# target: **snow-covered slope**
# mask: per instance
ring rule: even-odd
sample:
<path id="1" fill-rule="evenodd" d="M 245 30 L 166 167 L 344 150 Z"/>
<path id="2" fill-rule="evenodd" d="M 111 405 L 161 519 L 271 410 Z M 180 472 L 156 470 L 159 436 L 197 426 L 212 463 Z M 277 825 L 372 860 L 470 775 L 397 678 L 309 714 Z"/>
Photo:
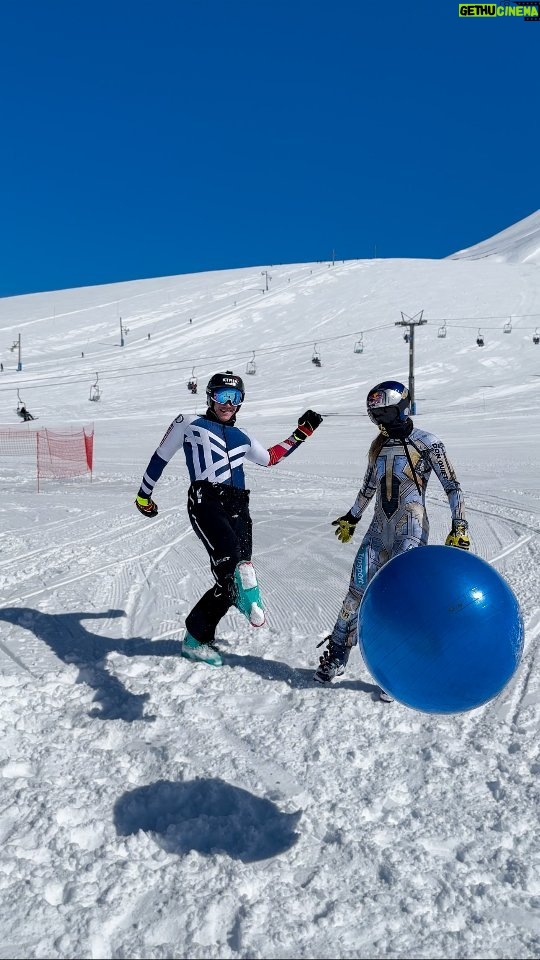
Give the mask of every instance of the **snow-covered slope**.
<path id="1" fill-rule="evenodd" d="M 0 455 L 0 957 L 39 958 L 261 958 L 537 958 L 540 954 L 539 785 L 540 347 L 532 343 L 540 312 L 538 280 L 530 266 L 486 260 L 377 261 L 269 266 L 269 291 L 261 268 L 166 278 L 0 300 L 0 420 L 16 427 L 17 390 L 41 425 L 96 422 L 94 482 L 45 483 L 39 494 L 29 465 Z M 397 321 L 422 311 L 429 322 L 415 331 L 417 424 L 442 435 L 463 485 L 474 551 L 504 575 L 520 601 L 526 629 L 525 657 L 519 670 L 500 698 L 467 715 L 440 717 L 382 703 L 356 649 L 344 677 L 325 690 L 312 682 L 319 642 L 332 628 L 368 516 L 350 545 L 337 542 L 330 522 L 350 508 L 358 489 L 374 428 L 365 414 L 365 394 L 379 379 L 408 377 L 409 350 Z M 136 512 L 133 501 L 148 460 L 173 416 L 205 409 L 204 387 L 211 372 L 229 367 L 246 376 L 246 399 L 238 420 L 268 446 L 286 437 L 308 406 L 325 414 L 322 426 L 295 454 L 271 470 L 246 466 L 254 526 L 254 557 L 266 606 L 268 624 L 255 632 L 234 609 L 219 626 L 225 665 L 217 670 L 180 659 L 178 642 L 186 613 L 211 582 L 206 554 L 189 525 L 185 507 L 188 482 L 181 452 L 172 460 L 154 492 L 161 513 L 151 522 Z M 434 477 L 427 492 L 432 543 L 443 543 L 451 522 L 447 500 Z M 97 372 L 102 400 L 88 402 Z M 186 389 L 192 373 L 200 382 L 197 396 Z M 20 333 L 23 371 L 15 364 Z M 475 345 L 480 325 L 486 346 Z"/>
<path id="2" fill-rule="evenodd" d="M 452 255 L 449 259 L 461 259 L 476 260 L 489 258 L 498 263 L 515 263 L 540 264 L 540 210 L 491 237 L 470 247 L 459 251 Z"/>

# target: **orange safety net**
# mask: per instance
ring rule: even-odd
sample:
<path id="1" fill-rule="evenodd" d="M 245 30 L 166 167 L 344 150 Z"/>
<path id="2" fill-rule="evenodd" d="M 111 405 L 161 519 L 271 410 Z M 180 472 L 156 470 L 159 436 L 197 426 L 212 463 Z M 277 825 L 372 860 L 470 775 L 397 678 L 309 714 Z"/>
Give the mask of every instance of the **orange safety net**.
<path id="1" fill-rule="evenodd" d="M 94 424 L 79 429 L 22 429 L 0 428 L 0 458 L 14 456 L 24 460 L 31 456 L 35 460 L 37 471 L 38 491 L 41 479 L 67 479 L 92 474 L 93 464 Z"/>

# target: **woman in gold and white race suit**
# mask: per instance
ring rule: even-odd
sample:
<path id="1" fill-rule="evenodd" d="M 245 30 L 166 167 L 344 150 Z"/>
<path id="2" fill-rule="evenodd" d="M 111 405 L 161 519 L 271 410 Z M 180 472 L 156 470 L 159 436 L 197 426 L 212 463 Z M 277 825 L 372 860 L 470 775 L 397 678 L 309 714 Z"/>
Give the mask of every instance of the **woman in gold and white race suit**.
<path id="1" fill-rule="evenodd" d="M 375 501 L 373 518 L 359 548 L 353 564 L 349 587 L 331 635 L 327 639 L 329 643 L 314 678 L 326 683 L 343 672 L 352 646 L 356 643 L 358 609 L 367 586 L 375 574 L 391 559 L 413 548 L 428 544 L 429 522 L 425 501 L 427 484 L 434 471 L 448 498 L 452 521 L 452 529 L 446 541 L 448 545 L 468 549 L 469 543 L 462 491 L 442 441 L 432 433 L 416 428 L 409 416 L 410 398 L 408 388 L 396 381 L 386 381 L 371 389 L 367 399 L 368 414 L 381 431 L 372 443 L 368 455 L 368 464 L 363 483 L 349 512 L 335 521 L 336 534 L 342 543 L 350 540 L 360 519 L 374 496 Z"/>

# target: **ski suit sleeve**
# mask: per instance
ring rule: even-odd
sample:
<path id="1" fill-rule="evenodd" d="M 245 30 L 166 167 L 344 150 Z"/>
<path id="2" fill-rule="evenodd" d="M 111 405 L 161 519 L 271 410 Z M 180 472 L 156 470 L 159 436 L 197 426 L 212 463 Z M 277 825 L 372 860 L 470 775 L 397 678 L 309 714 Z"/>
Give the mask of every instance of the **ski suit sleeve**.
<path id="1" fill-rule="evenodd" d="M 359 491 L 356 499 L 350 511 L 351 515 L 356 519 L 360 519 L 372 498 L 376 490 L 376 472 L 375 463 L 370 462 L 365 474 L 362 486 Z"/>
<path id="2" fill-rule="evenodd" d="M 302 442 L 295 439 L 292 435 L 281 442 L 267 449 L 257 440 L 247 434 L 250 441 L 250 446 L 246 454 L 246 459 L 264 467 L 274 466 L 300 446 Z"/>
<path id="3" fill-rule="evenodd" d="M 145 471 L 138 495 L 144 497 L 149 498 L 167 463 L 181 447 L 184 440 L 186 423 L 183 416 L 179 415 L 170 425 L 160 443 L 151 458 Z"/>
<path id="4" fill-rule="evenodd" d="M 251 447 L 246 454 L 247 458 L 262 466 L 274 466 L 297 449 L 306 439 L 310 437 L 323 421 L 323 416 L 311 409 L 307 409 L 298 419 L 298 424 L 291 435 L 281 442 L 267 449 L 263 448 L 260 443 L 248 435 Z"/>
<path id="5" fill-rule="evenodd" d="M 453 520 L 465 520 L 465 515 L 464 500 L 460 484 L 457 478 L 452 464 L 448 458 L 445 447 L 443 442 L 435 438 L 430 447 L 429 455 L 431 464 L 448 498 L 451 514 Z"/>

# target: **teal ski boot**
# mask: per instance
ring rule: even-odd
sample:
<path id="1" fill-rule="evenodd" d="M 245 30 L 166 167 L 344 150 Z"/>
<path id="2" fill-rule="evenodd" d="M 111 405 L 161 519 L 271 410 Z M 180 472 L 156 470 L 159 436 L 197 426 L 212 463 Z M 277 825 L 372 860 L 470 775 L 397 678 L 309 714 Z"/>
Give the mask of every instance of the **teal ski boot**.
<path id="1" fill-rule="evenodd" d="M 234 576 L 236 592 L 235 606 L 249 621 L 252 626 L 257 627 L 263 626 L 265 622 L 265 617 L 258 583 L 254 567 L 251 561 L 241 561 L 236 567 Z"/>
<path id="2" fill-rule="evenodd" d="M 219 650 L 213 644 L 207 643 L 200 643 L 186 630 L 185 636 L 182 642 L 182 656 L 192 661 L 203 662 L 213 666 L 221 666 L 223 662 Z"/>

